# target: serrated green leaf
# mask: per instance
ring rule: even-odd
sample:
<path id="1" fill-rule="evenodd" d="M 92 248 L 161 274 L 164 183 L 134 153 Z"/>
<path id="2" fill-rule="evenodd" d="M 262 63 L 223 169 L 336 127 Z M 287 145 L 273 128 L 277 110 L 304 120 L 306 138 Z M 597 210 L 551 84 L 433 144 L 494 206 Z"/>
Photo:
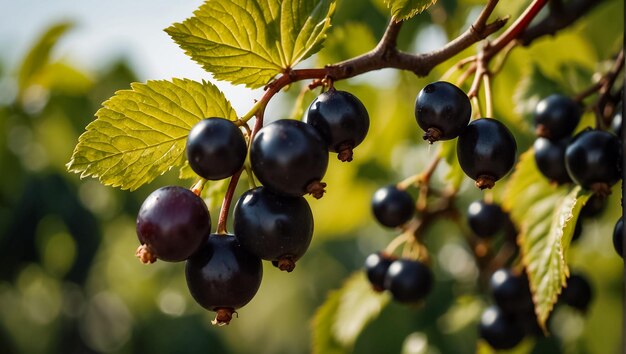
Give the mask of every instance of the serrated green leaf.
<path id="1" fill-rule="evenodd" d="M 543 327 L 554 306 L 569 273 L 565 256 L 565 252 L 569 246 L 580 210 L 589 197 L 590 193 L 582 190 L 579 186 L 573 187 L 552 185 L 537 169 L 534 159 L 534 153 L 532 149 L 522 154 L 508 185 L 504 197 L 504 207 L 510 214 L 520 231 L 518 238 L 522 255 L 522 259 L 527 271 L 538 320 Z"/>
<path id="2" fill-rule="evenodd" d="M 385 2 L 391 10 L 392 16 L 398 21 L 406 20 L 424 11 L 431 6 L 437 2 L 437 0 L 385 0 Z"/>
<path id="3" fill-rule="evenodd" d="M 330 293 L 326 301 L 316 312 L 313 322 L 313 353 L 345 353 L 350 352 L 357 338 L 367 323 L 373 320 L 389 302 L 389 295 L 384 293 L 377 293 L 373 291 L 363 272 L 357 272 L 352 274 L 340 289 Z"/>
<path id="4" fill-rule="evenodd" d="M 200 120 L 209 117 L 222 117 L 233 120 L 237 120 L 237 115 L 222 93 L 211 83 L 175 79 L 171 81 L 149 81 L 145 84 L 135 83 L 131 85 L 132 89 L 119 91 L 110 99 L 103 103 L 103 107 L 96 113 L 97 119 L 88 125 L 85 132 L 81 135 L 68 166 L 69 171 L 81 174 L 81 178 L 90 176 L 99 178 L 103 184 L 133 190 L 150 181 L 172 168 L 183 164 L 186 139 L 190 128 Z"/>
<path id="5" fill-rule="evenodd" d="M 521 115 L 529 119 L 540 100 L 552 94 L 559 93 L 563 93 L 564 89 L 558 82 L 546 76 L 536 64 L 533 64 L 530 73 L 524 76 L 519 82 L 517 86 L 513 97 L 516 111 Z"/>
<path id="6" fill-rule="evenodd" d="M 179 179 L 184 179 L 182 180 L 189 179 L 196 179 L 200 178 L 193 170 L 190 166 L 188 161 L 186 159 L 184 163 L 180 168 L 179 171 Z"/>
<path id="7" fill-rule="evenodd" d="M 194 16 L 180 23 L 175 24 L 165 30 L 186 53 L 219 80 L 225 80 L 235 84 L 244 84 L 249 87 L 256 88 L 266 85 L 274 76 L 296 65 L 301 61 L 320 50 L 330 24 L 330 18 L 335 8 L 335 0 L 208 0 L 199 9 L 194 12 Z"/>
<path id="8" fill-rule="evenodd" d="M 465 175 L 458 161 L 457 154 L 456 143 L 456 139 L 452 140 L 440 142 L 442 143 L 439 155 L 441 157 L 445 160 L 449 168 L 449 169 L 445 176 L 445 180 L 451 184 L 455 190 L 459 190 L 464 180 Z"/>

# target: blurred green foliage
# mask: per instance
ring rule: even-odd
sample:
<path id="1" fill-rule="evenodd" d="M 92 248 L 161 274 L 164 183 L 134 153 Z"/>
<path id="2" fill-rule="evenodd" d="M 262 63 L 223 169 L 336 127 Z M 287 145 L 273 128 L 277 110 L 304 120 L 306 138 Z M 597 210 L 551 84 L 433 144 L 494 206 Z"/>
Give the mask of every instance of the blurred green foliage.
<path id="1" fill-rule="evenodd" d="M 368 206 L 372 192 L 381 185 L 393 183 L 424 169 L 436 151 L 423 142 L 413 117 L 414 97 L 424 85 L 439 78 L 456 60 L 476 52 L 472 48 L 436 68 L 427 78 L 417 78 L 408 73 L 383 70 L 335 84 L 357 95 L 368 109 L 372 124 L 366 141 L 355 150 L 355 160 L 349 165 L 332 160 L 327 174 L 328 192 L 320 201 L 311 201 L 316 227 L 313 245 L 291 275 L 266 267 L 263 283 L 257 296 L 226 329 L 210 326 L 211 315 L 195 304 L 186 290 L 182 264 L 142 265 L 132 256 L 137 245 L 134 218 L 143 199 L 160 185 L 183 184 L 173 171 L 132 193 L 100 185 L 96 179 L 81 179 L 64 171 L 75 143 L 104 100 L 136 79 L 131 68 L 121 60 L 97 72 L 84 72 L 66 63 L 49 59 L 57 39 L 72 27 L 68 22 L 51 27 L 33 46 L 19 67 L 0 66 L 0 265 L 0 353 L 308 353 L 311 349 L 311 318 L 330 290 L 340 287 L 349 274 L 360 268 L 366 255 L 384 247 L 395 235 L 373 223 Z M 444 219 L 428 229 L 425 239 L 432 256 L 437 283 L 426 303 L 416 309 L 391 302 L 354 342 L 354 353 L 475 353 L 478 315 L 490 300 L 478 278 L 477 267 L 459 229 Z M 573 27 L 513 51 L 503 71 L 494 78 L 495 114 L 513 129 L 521 153 L 533 142 L 526 107 L 520 104 L 532 98 L 533 76 L 545 79 L 570 94 L 592 82 L 590 75 L 622 45 L 624 1 L 606 1 Z M 585 316 L 560 306 L 553 315 L 550 326 L 553 336 L 537 341 L 527 340 L 516 352 L 551 353 L 615 353 L 621 342 L 622 260 L 615 256 L 610 241 L 613 226 L 621 212 L 618 186 L 609 200 L 609 207 L 600 217 L 585 221 L 582 238 L 568 251 L 571 268 L 589 275 L 596 297 Z M 369 50 L 384 31 L 389 15 L 382 1 L 346 0 L 339 2 L 325 49 L 305 64 L 321 65 L 342 60 Z M 401 49 L 412 51 L 444 45 L 438 38 L 450 40 L 467 28 L 483 2 L 470 0 L 442 0 L 426 12 L 408 21 L 399 38 Z M 461 211 L 481 194 L 465 178 L 457 204 Z M 498 14 L 519 14 L 525 2 L 508 1 L 498 5 Z M 443 187 L 446 168 L 439 169 L 433 178 L 435 187 Z M 293 87 L 282 102 L 295 102 L 300 89 Z M 495 200 L 501 200 L 503 182 L 494 190 Z M 217 203 L 212 203 L 212 216 L 217 216 Z"/>

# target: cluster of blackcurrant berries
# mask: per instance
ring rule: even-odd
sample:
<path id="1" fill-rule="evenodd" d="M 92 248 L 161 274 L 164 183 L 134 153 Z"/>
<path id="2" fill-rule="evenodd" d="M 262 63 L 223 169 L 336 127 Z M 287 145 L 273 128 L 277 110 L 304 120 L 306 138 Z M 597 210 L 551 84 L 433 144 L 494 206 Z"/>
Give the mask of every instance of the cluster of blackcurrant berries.
<path id="1" fill-rule="evenodd" d="M 327 168 L 329 151 L 336 152 L 341 161 L 352 161 L 353 149 L 364 139 L 369 127 L 369 116 L 363 104 L 352 94 L 331 89 L 316 98 L 308 109 L 304 122 L 284 119 L 276 121 L 260 129 L 250 142 L 235 122 L 219 117 L 207 118 L 197 123 L 190 131 L 186 146 L 187 159 L 194 172 L 205 180 L 221 180 L 241 172 L 249 152 L 251 169 L 263 186 L 249 190 L 240 197 L 234 209 L 234 235 L 218 227 L 218 233 L 211 233 L 211 219 L 206 205 L 197 191 L 175 186 L 163 187 L 150 194 L 141 206 L 137 219 L 137 232 L 140 244 L 136 254 L 143 263 L 152 263 L 158 259 L 174 262 L 186 260 L 185 274 L 190 293 L 201 306 L 216 313 L 215 324 L 228 324 L 236 310 L 247 304 L 254 297 L 260 286 L 263 270 L 261 260 L 271 261 L 277 268 L 290 272 L 309 247 L 313 233 L 313 217 L 309 204 L 303 196 L 308 193 L 319 199 L 323 195 L 325 184 L 321 182 Z"/>
<path id="2" fill-rule="evenodd" d="M 513 136 L 506 126 L 496 119 L 488 118 L 479 118 L 470 122 L 471 114 L 471 104 L 467 95 L 460 89 L 451 83 L 440 81 L 426 85 L 418 94 L 415 105 L 415 115 L 418 125 L 425 131 L 424 139 L 432 143 L 439 140 L 450 140 L 458 137 L 457 146 L 457 155 L 459 163 L 465 174 L 474 180 L 479 189 L 492 188 L 496 182 L 507 174 L 512 168 L 515 162 L 517 145 Z"/>

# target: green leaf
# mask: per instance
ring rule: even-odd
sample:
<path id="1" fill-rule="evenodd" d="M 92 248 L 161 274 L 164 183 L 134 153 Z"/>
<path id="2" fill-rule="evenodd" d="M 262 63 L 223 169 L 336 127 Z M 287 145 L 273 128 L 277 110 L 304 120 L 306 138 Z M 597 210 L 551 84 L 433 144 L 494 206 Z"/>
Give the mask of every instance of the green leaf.
<path id="1" fill-rule="evenodd" d="M 187 160 L 185 160 L 184 164 L 180 167 L 179 172 L 179 179 L 184 179 L 182 180 L 189 179 L 198 179 L 200 178 L 192 169 L 189 164 Z"/>
<path id="2" fill-rule="evenodd" d="M 244 84 L 249 87 L 256 88 L 264 86 L 276 75 L 294 66 L 321 49 L 326 33 L 330 26 L 330 18 L 335 8 L 335 0 L 208 0 L 199 9 L 194 12 L 194 16 L 181 23 L 176 23 L 165 30 L 191 58 L 213 74 L 216 79 L 229 81 L 234 84 Z"/>
<path id="3" fill-rule="evenodd" d="M 149 81 L 145 84 L 134 83 L 131 90 L 118 91 L 112 98 L 103 103 L 103 107 L 96 113 L 97 119 L 88 125 L 85 132 L 81 135 L 67 169 L 72 172 L 81 173 L 81 178 L 89 176 L 98 177 L 103 184 L 133 190 L 150 181 L 172 168 L 183 164 L 186 139 L 190 128 L 200 120 L 209 117 L 222 117 L 236 121 L 237 115 L 222 93 L 211 83 L 175 79 L 171 81 Z"/>
<path id="4" fill-rule="evenodd" d="M 529 118 L 540 100 L 552 94 L 559 93 L 563 93 L 563 88 L 558 82 L 546 76 L 536 64 L 533 64 L 530 73 L 522 78 L 516 88 L 514 96 L 514 101 L 516 108 L 516 110 L 519 114 Z"/>
<path id="5" fill-rule="evenodd" d="M 340 289 L 330 293 L 326 301 L 317 311 L 313 320 L 313 353 L 346 353 L 350 352 L 357 338 L 367 323 L 376 318 L 389 301 L 389 295 L 385 293 L 377 293 L 373 291 L 363 272 L 354 272 Z"/>
<path id="6" fill-rule="evenodd" d="M 424 11 L 431 6 L 437 2 L 437 0 L 385 0 L 385 2 L 391 9 L 392 16 L 398 21 L 406 20 Z"/>
<path id="7" fill-rule="evenodd" d="M 535 311 L 541 325 L 545 327 L 545 323 L 569 274 L 565 254 L 569 246 L 580 210 L 591 194 L 582 190 L 579 186 L 573 187 L 551 185 L 548 181 L 538 170 L 534 161 L 534 153 L 532 149 L 520 156 L 516 169 L 509 182 L 504 197 L 504 208 L 510 211 L 511 217 L 518 226 L 520 231 L 518 238 L 522 255 L 522 259 L 527 271 L 535 305 Z"/>
<path id="8" fill-rule="evenodd" d="M 439 156 L 443 158 L 446 162 L 449 168 L 449 169 L 445 176 L 445 180 L 451 184 L 455 190 L 459 190 L 464 180 L 465 175 L 458 161 L 456 150 L 456 139 L 447 141 L 441 142 L 441 146 Z"/>

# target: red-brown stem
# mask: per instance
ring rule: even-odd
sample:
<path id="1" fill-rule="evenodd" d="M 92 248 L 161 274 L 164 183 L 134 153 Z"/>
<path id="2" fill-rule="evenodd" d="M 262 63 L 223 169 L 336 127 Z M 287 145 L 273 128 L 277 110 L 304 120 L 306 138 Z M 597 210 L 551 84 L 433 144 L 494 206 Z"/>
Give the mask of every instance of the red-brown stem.
<path id="1" fill-rule="evenodd" d="M 227 224 L 228 214 L 230 207 L 234 194 L 236 187 L 242 172 L 243 172 L 243 168 L 240 170 L 231 177 L 226 193 L 223 200 L 218 219 L 217 234 L 227 234 Z"/>
<path id="2" fill-rule="evenodd" d="M 575 101 L 580 102 L 589 96 L 597 92 L 603 94 L 609 91 L 614 84 L 617 77 L 623 68 L 624 64 L 624 49 L 622 48 L 618 54 L 612 67 L 610 71 L 605 74 L 600 80 L 593 85 L 589 87 L 575 96 L 574 99 Z"/>

